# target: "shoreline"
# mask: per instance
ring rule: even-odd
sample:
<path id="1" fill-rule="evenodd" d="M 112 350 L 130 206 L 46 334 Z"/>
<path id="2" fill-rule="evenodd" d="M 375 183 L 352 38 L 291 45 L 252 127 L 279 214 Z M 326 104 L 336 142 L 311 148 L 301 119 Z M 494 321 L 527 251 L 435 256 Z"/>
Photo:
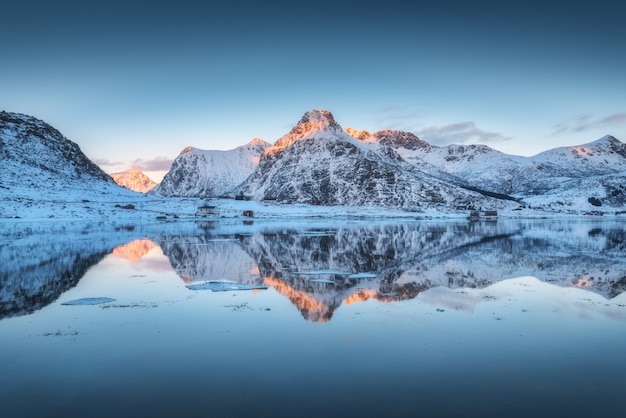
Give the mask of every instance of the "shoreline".
<path id="1" fill-rule="evenodd" d="M 5 223 L 38 222 L 74 222 L 78 221 L 102 223 L 151 223 L 203 221 L 239 221 L 306 220 L 401 220 L 428 221 L 432 220 L 447 221 L 468 221 L 469 211 L 433 210 L 420 212 L 373 206 L 322 206 L 299 203 L 288 204 L 220 199 L 180 198 L 164 198 L 144 197 L 131 202 L 130 199 L 91 201 L 77 201 L 71 202 L 56 200 L 30 202 L 19 209 L 15 203 L 12 209 L 4 209 L 0 215 L 0 222 Z M 526 208 L 521 210 L 500 210 L 496 219 L 489 220 L 481 219 L 473 222 L 491 222 L 501 220 L 575 219 L 594 220 L 626 220 L 626 213 L 595 213 L 591 214 L 550 212 Z M 206 202 L 216 207 L 217 214 L 196 216 L 196 208 Z M 243 212 L 252 212 L 252 216 L 244 216 Z"/>

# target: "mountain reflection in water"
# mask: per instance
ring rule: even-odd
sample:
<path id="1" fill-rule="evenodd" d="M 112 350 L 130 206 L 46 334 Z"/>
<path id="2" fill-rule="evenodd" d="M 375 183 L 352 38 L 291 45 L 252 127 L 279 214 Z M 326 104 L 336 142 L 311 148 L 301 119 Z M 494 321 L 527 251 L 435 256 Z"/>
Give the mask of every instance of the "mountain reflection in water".
<path id="1" fill-rule="evenodd" d="M 75 286 L 88 269 L 110 253 L 123 257 L 129 261 L 138 260 L 156 245 L 160 246 L 171 267 L 186 284 L 211 280 L 227 280 L 253 286 L 268 286 L 288 298 L 306 320 L 327 322 L 341 305 L 372 300 L 391 302 L 415 298 L 419 294 L 434 287 L 459 288 L 484 288 L 504 279 L 527 276 L 561 286 L 574 286 L 586 289 L 611 299 L 626 290 L 626 235 L 623 222 L 547 221 L 532 221 L 501 221 L 496 223 L 466 222 L 346 222 L 293 223 L 289 226 L 262 225 L 202 224 L 173 225 L 163 229 L 86 225 L 55 231 L 12 228 L 0 236 L 0 318 L 31 313 L 56 300 L 62 293 Z"/>
<path id="2" fill-rule="evenodd" d="M 169 222 L 131 227 L 50 223 L 0 226 L 0 401 L 3 416 L 18 418 L 43 417 L 216 417 L 423 416 L 434 417 L 473 416 L 485 418 L 547 416 L 622 416 L 626 365 L 626 292 L 626 252 L 623 222 L 596 220 L 503 221 L 491 224 L 445 221 L 393 221 L 255 220 L 253 226 L 234 220 L 199 225 L 192 222 Z M 189 290 L 189 285 L 222 279 L 268 289 L 232 291 Z"/>
<path id="3" fill-rule="evenodd" d="M 115 248 L 127 242 L 138 233 L 134 226 L 118 226 L 99 223 L 48 223 L 34 224 L 8 223 L 0 227 L 0 318 L 24 315 L 40 309 L 53 302 L 64 292 L 76 286 L 88 269 L 97 264 Z"/>
<path id="4" fill-rule="evenodd" d="M 164 236 L 155 238 L 174 269 L 185 282 L 212 280 L 230 280 L 254 286 L 267 285 L 288 298 L 307 320 L 326 322 L 343 303 L 353 303 L 372 299 L 389 302 L 411 299 L 428 289 L 441 286 L 451 288 L 483 288 L 504 279 L 531 275 L 542 281 L 564 286 L 575 286 L 588 289 L 610 299 L 622 293 L 626 287 L 625 231 L 621 224 L 594 224 L 574 222 L 547 222 L 527 221 L 488 223 L 424 222 L 377 223 L 343 226 L 276 228 L 261 228 L 247 234 L 221 234 L 217 231 L 194 236 Z M 358 273 L 367 273 L 361 279 Z"/>

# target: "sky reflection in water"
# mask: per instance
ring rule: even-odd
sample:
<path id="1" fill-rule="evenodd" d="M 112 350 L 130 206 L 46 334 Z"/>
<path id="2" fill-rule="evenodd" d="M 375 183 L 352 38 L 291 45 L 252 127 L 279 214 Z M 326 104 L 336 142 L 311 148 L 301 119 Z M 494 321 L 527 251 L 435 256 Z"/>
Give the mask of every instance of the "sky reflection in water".
<path id="1" fill-rule="evenodd" d="M 55 290 L 44 280 L 31 293 L 49 292 L 55 296 L 33 298 L 25 285 L 17 294 L 31 295 L 9 309 L 5 298 L 1 328 L 0 405 L 14 417 L 47 416 L 254 416 L 561 416 L 565 414 L 602 416 L 622 414 L 621 389 L 626 380 L 626 297 L 622 283 L 626 274 L 622 223 L 550 222 L 535 221 L 488 224 L 444 223 L 386 223 L 271 226 L 214 225 L 204 230 L 193 225 L 166 230 L 134 228 L 92 236 L 76 246 L 77 235 L 56 234 L 58 253 L 75 261 L 75 249 L 93 263 L 75 270 L 41 255 L 43 266 L 67 278 L 65 287 Z M 35 230 L 31 235 L 2 240 L 2 260 L 13 254 L 55 253 L 49 242 Z M 267 290 L 229 292 L 191 291 L 185 286 L 209 280 L 228 280 L 243 284 L 268 286 Z M 44 276 L 26 262 L 2 270 L 2 296 L 17 288 L 18 274 L 25 280 Z M 90 306 L 62 306 L 63 302 L 89 297 L 112 297 L 114 302 Z M 364 278 L 348 278 L 354 273 L 372 273 Z M 26 306 L 29 300 L 39 300 L 34 309 Z M 72 244 L 62 245 L 64 235 Z"/>

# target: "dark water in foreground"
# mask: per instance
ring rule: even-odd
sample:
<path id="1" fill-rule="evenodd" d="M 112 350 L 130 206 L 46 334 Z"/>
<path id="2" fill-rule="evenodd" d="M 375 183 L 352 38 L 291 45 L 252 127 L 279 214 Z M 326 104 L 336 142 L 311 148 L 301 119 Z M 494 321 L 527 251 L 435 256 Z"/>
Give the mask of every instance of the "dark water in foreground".
<path id="1" fill-rule="evenodd" d="M 624 416 L 623 393 L 626 376 L 626 223 L 613 221 L 500 221 L 496 223 L 315 221 L 246 224 L 213 222 L 140 226 L 22 224 L 1 226 L 0 241 L 0 414 L 4 417 L 174 417 L 346 417 L 495 417 Z M 217 280 L 256 288 L 252 290 L 192 290 Z M 102 304 L 63 305 L 82 298 L 111 298 Z"/>

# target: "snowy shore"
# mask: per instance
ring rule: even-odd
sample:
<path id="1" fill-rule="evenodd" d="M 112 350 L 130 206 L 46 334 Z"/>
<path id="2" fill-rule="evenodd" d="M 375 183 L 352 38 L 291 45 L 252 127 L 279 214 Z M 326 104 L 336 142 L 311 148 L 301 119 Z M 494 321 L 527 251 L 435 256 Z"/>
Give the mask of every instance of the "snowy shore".
<path id="1" fill-rule="evenodd" d="M 297 203 L 289 204 L 273 202 L 243 201 L 231 199 L 162 198 L 134 193 L 126 195 L 103 195 L 87 199 L 73 198 L 62 200 L 60 196 L 55 198 L 40 199 L 34 198 L 4 199 L 0 214 L 0 222 L 27 220 L 46 220 L 57 221 L 86 220 L 108 222 L 126 222 L 130 221 L 141 222 L 203 219 L 196 215 L 197 207 L 207 204 L 216 207 L 217 214 L 206 216 L 207 219 L 275 219 L 298 218 L 337 219 L 450 219 L 465 220 L 470 211 L 444 209 L 419 212 L 380 207 L 346 206 L 321 206 Z M 560 213 L 552 213 L 539 210 L 525 209 L 516 211 L 498 211 L 499 218 L 558 218 L 584 216 Z M 611 218 L 626 218 L 626 216 L 604 215 Z M 252 211 L 253 217 L 244 216 L 245 211 Z"/>
<path id="2" fill-rule="evenodd" d="M 220 219 L 250 219 L 243 216 L 244 211 L 252 211 L 255 219 L 313 218 L 358 219 L 394 218 L 405 219 L 465 219 L 469 214 L 469 210 L 454 210 L 443 206 L 439 208 L 428 207 L 421 211 L 408 211 L 397 209 L 373 206 L 327 206 L 298 203 L 288 203 L 247 200 L 190 198 L 186 197 L 161 197 L 134 192 L 113 185 L 93 190 L 77 187 L 72 192 L 68 192 L 39 188 L 17 188 L 0 190 L 0 221 L 17 220 L 61 220 L 120 221 L 131 221 L 140 222 L 160 220 L 197 219 L 196 214 L 198 207 L 206 204 L 216 207 L 217 213 L 209 217 Z M 512 209 L 498 211 L 499 218 L 533 218 L 582 216 L 585 211 L 579 210 L 574 213 L 545 211 L 525 208 L 520 210 Z M 616 215 L 607 213 L 604 217 L 619 218 L 626 218 L 626 214 Z"/>

